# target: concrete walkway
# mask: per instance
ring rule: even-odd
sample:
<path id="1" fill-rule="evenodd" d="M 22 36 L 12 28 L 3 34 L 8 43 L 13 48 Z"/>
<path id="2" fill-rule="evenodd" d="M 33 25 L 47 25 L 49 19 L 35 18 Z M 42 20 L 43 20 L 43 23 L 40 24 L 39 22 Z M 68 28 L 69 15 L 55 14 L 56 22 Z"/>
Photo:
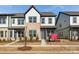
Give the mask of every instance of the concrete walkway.
<path id="1" fill-rule="evenodd" d="M 73 53 L 71 54 L 77 54 L 78 53 L 79 55 L 79 51 L 0 51 L 0 54 L 2 54 L 6 53 L 4 54 L 9 53 L 7 54 L 11 53 L 12 55 L 12 53 L 17 54 L 22 54 L 20 53 L 25 54 L 53 54 L 51 53 L 57 54 L 61 54 L 59 53 L 63 54 L 68 53 L 69 54 Z"/>
<path id="2" fill-rule="evenodd" d="M 28 45 L 26 46 L 35 47 L 74 47 L 72 48 L 76 47 L 79 47 L 79 45 L 43 45 L 39 44 L 41 45 Z M 25 45 L 11 45 L 14 44 L 20 40 L 16 40 L 16 41 L 9 43 L 5 45 L 0 45 L 0 47 L 21 47 Z"/>
<path id="3" fill-rule="evenodd" d="M 0 45 L 1 48 L 2 46 L 5 47 L 9 47 L 10 45 L 15 43 L 19 41 L 20 40 L 16 40 L 16 41 L 3 45 Z"/>
<path id="4" fill-rule="evenodd" d="M 76 47 L 79 47 L 79 45 L 43 45 L 45 46 L 37 45 L 28 45 L 26 46 L 35 47 L 70 47 L 68 48 L 74 47 L 72 48 Z M 0 47 L 21 47 L 25 45 L 13 45 L 7 44 L 9 45 L 0 45 Z"/>

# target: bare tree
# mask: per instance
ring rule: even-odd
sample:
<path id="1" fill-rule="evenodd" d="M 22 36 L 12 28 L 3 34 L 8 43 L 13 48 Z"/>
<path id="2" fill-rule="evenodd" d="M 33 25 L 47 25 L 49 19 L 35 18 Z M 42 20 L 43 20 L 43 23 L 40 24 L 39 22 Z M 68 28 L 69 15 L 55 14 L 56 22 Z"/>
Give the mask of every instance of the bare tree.
<path id="1" fill-rule="evenodd" d="M 24 39 L 24 43 L 25 41 L 24 45 L 26 48 L 27 41 L 27 37 L 25 35 Z"/>

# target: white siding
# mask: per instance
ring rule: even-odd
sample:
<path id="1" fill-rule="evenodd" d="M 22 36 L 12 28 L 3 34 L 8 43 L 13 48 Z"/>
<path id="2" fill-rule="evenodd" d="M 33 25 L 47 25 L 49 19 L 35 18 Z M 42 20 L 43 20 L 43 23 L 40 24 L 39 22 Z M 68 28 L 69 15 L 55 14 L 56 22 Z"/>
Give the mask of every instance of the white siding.
<path id="1" fill-rule="evenodd" d="M 15 20 L 15 24 L 12 24 L 13 28 L 15 26 L 23 26 L 24 28 L 24 25 L 18 25 L 18 18 L 14 18 Z M 13 19 L 12 20 L 13 22 Z"/>
<path id="2" fill-rule="evenodd" d="M 12 25 L 12 21 L 11 16 L 8 16 L 8 27 L 10 28 Z"/>
<path id="3" fill-rule="evenodd" d="M 0 24 L 0 27 L 8 27 L 8 16 L 6 16 L 6 24 Z"/>
<path id="4" fill-rule="evenodd" d="M 70 16 L 70 25 L 79 25 L 79 16 L 77 16 L 77 23 L 73 23 L 73 16 Z"/>
<path id="5" fill-rule="evenodd" d="M 55 21 L 56 21 L 55 17 L 42 17 L 45 18 L 45 24 L 42 24 L 40 21 L 41 25 L 42 26 L 55 26 Z M 49 18 L 52 18 L 52 24 L 47 23 L 49 22 Z M 39 20 L 42 21 L 42 19 Z"/>
<path id="6" fill-rule="evenodd" d="M 29 21 L 28 17 L 31 16 L 37 16 L 37 23 L 40 23 L 40 15 L 33 7 L 25 16 L 25 22 L 28 23 L 29 23 Z"/>

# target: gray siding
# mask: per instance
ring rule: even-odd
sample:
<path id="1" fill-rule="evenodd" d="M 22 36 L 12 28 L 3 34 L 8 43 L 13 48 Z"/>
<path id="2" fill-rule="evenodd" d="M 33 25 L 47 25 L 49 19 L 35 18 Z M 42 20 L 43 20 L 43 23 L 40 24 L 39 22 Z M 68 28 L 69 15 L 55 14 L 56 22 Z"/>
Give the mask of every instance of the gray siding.
<path id="1" fill-rule="evenodd" d="M 62 13 L 61 12 L 58 16 L 58 20 L 56 26 L 57 26 L 57 30 L 56 28 L 55 33 L 59 34 L 59 38 L 68 38 L 69 36 L 69 26 L 70 22 L 69 24 L 70 20 L 70 16 L 66 15 Z M 60 25 L 61 23 L 61 27 Z"/>

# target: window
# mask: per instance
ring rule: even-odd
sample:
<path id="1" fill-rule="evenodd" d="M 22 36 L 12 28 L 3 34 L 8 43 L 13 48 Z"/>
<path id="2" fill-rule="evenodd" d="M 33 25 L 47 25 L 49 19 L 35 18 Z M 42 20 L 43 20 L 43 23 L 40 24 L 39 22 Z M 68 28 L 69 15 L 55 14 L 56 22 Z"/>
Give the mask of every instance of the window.
<path id="1" fill-rule="evenodd" d="M 16 35 L 16 31 L 14 31 L 14 35 L 15 39 L 17 36 Z"/>
<path id="2" fill-rule="evenodd" d="M 7 31 L 5 31 L 5 37 L 7 37 Z"/>
<path id="3" fill-rule="evenodd" d="M 32 23 L 32 17 L 29 17 L 29 22 Z"/>
<path id="4" fill-rule="evenodd" d="M 36 17 L 33 17 L 33 22 L 36 23 Z"/>
<path id="5" fill-rule="evenodd" d="M 73 31 L 73 35 L 76 36 L 78 36 L 78 32 L 77 31 Z"/>
<path id="6" fill-rule="evenodd" d="M 3 20 L 3 24 L 7 23 L 6 22 L 4 18 Z"/>
<path id="7" fill-rule="evenodd" d="M 0 37 L 3 37 L 3 31 L 0 31 Z"/>
<path id="8" fill-rule="evenodd" d="M 62 24 L 60 22 L 59 27 L 62 27 Z"/>
<path id="9" fill-rule="evenodd" d="M 29 22 L 32 23 L 36 23 L 37 17 L 35 16 L 29 16 Z"/>
<path id="10" fill-rule="evenodd" d="M 44 24 L 45 24 L 45 18 L 42 18 L 41 23 Z"/>
<path id="11" fill-rule="evenodd" d="M 12 23 L 15 24 L 15 19 L 13 17 Z"/>
<path id="12" fill-rule="evenodd" d="M 36 37 L 36 30 L 29 30 L 29 36 Z"/>
<path id="13" fill-rule="evenodd" d="M 24 18 L 19 18 L 18 21 L 18 25 L 23 25 L 24 23 Z"/>
<path id="14" fill-rule="evenodd" d="M 73 18 L 73 23 L 77 23 L 77 17 L 75 15 Z"/>
<path id="15" fill-rule="evenodd" d="M 48 23 L 51 24 L 52 24 L 52 18 L 49 18 L 49 19 Z"/>
<path id="16" fill-rule="evenodd" d="M 10 31 L 10 37 L 12 37 L 12 31 Z"/>
<path id="17" fill-rule="evenodd" d="M 6 23 L 6 19 L 4 17 L 0 17 L 0 24 L 5 24 Z"/>

